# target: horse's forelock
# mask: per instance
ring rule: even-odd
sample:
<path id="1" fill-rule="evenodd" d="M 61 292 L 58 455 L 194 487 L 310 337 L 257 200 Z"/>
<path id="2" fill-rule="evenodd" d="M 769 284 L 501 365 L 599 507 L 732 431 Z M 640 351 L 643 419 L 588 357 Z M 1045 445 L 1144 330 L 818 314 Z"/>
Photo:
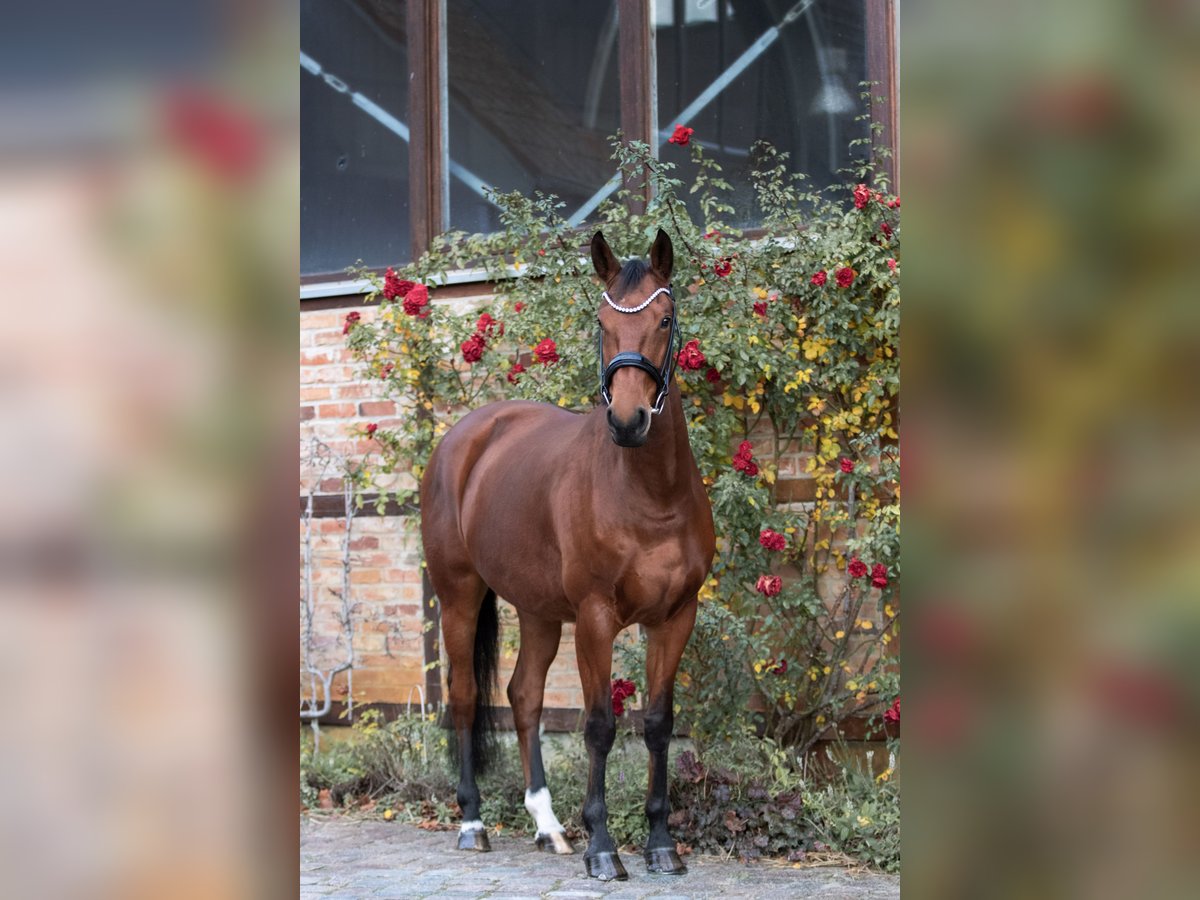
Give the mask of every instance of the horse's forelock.
<path id="1" fill-rule="evenodd" d="M 646 262 L 639 258 L 635 258 L 627 261 L 622 267 L 614 285 L 614 289 L 617 295 L 622 297 L 639 284 L 649 271 L 649 267 Z"/>

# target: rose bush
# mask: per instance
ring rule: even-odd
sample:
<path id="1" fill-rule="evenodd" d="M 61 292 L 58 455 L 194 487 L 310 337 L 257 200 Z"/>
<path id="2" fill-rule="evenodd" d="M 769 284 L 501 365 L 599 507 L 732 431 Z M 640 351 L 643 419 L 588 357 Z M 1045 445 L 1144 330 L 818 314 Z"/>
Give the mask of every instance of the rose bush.
<path id="1" fill-rule="evenodd" d="M 673 237 L 680 340 L 677 371 L 695 459 L 709 488 L 718 535 L 718 556 L 702 594 L 697 626 L 681 667 L 676 698 L 681 716 L 701 743 L 741 733 L 752 724 L 801 753 L 848 715 L 880 715 L 899 694 L 893 652 L 899 624 L 899 460 L 897 427 L 900 226 L 899 202 L 872 161 L 861 162 L 840 188 L 811 192 L 803 176 L 789 173 L 786 156 L 763 144 L 754 147 L 756 195 L 763 229 L 750 238 L 730 225 L 729 187 L 689 128 L 679 126 L 675 142 L 689 147 L 698 175 L 686 186 L 643 143 L 614 141 L 614 157 L 628 184 L 645 183 L 652 197 L 642 213 L 631 214 L 625 189 L 599 207 L 596 222 L 619 256 L 643 255 L 661 225 Z M 464 411 L 493 399 L 522 397 L 576 409 L 592 408 L 598 393 L 595 314 L 601 291 L 585 249 L 594 227 L 575 232 L 559 214 L 562 204 L 552 197 L 495 194 L 502 229 L 491 235 L 447 234 L 419 261 L 374 281 L 379 307 L 373 319 L 347 317 L 348 344 L 400 411 L 394 422 L 374 432 L 376 450 L 355 471 L 362 488 L 414 501 L 416 484 L 435 441 Z M 447 271 L 480 267 L 496 288 L 487 308 L 459 311 L 435 298 Z M 622 649 L 621 667 L 631 675 L 640 670 L 640 642 Z M 692 221 L 681 197 L 697 193 L 704 221 Z"/>

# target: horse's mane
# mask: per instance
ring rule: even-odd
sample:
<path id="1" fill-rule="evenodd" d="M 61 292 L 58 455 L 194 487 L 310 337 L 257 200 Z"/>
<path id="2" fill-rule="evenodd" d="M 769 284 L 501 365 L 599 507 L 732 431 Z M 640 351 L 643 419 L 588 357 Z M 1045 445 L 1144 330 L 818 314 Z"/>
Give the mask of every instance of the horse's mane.
<path id="1" fill-rule="evenodd" d="M 624 263 L 618 275 L 614 288 L 618 296 L 624 296 L 628 291 L 637 286 L 649 271 L 648 263 L 639 258 L 633 258 Z"/>

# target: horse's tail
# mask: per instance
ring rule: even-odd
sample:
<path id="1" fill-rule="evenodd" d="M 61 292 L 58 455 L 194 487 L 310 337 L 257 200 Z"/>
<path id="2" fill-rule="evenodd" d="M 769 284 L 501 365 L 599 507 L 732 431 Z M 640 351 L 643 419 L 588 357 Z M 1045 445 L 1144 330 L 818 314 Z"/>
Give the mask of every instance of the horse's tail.
<path id="1" fill-rule="evenodd" d="M 477 623 L 474 645 L 473 664 L 477 695 L 474 722 L 472 730 L 472 759 L 476 775 L 487 771 L 496 751 L 495 740 L 494 698 L 498 680 L 499 640 L 499 619 L 496 593 L 489 587 L 483 599 Z"/>

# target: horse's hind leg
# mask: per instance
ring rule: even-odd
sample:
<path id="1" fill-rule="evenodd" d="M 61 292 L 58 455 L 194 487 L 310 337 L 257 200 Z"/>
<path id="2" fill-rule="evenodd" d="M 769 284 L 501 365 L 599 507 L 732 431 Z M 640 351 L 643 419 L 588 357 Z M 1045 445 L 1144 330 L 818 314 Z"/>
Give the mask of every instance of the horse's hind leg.
<path id="1" fill-rule="evenodd" d="M 551 849 L 560 855 L 574 852 L 561 824 L 552 809 L 550 793 L 546 782 L 540 747 L 539 726 L 543 705 L 547 672 L 557 653 L 561 637 L 562 623 L 540 619 L 522 612 L 519 616 L 520 628 L 520 649 L 514 673 L 507 690 L 519 743 L 526 782 L 525 805 L 535 821 L 537 829 L 536 843 L 539 849 Z"/>
<path id="2" fill-rule="evenodd" d="M 475 776 L 486 764 L 485 752 L 487 745 L 479 733 L 486 723 L 476 719 L 481 706 L 487 703 L 485 683 L 481 702 L 480 676 L 489 676 L 487 661 L 479 659 L 481 651 L 491 651 L 494 664 L 495 647 L 482 647 L 481 642 L 495 641 L 495 597 L 478 576 L 473 574 L 454 579 L 448 584 L 435 584 L 442 606 L 442 633 L 450 667 L 449 700 L 457 743 L 460 778 L 456 797 L 463 813 L 457 849 L 487 852 L 490 848 L 480 813 L 480 796 Z"/>

